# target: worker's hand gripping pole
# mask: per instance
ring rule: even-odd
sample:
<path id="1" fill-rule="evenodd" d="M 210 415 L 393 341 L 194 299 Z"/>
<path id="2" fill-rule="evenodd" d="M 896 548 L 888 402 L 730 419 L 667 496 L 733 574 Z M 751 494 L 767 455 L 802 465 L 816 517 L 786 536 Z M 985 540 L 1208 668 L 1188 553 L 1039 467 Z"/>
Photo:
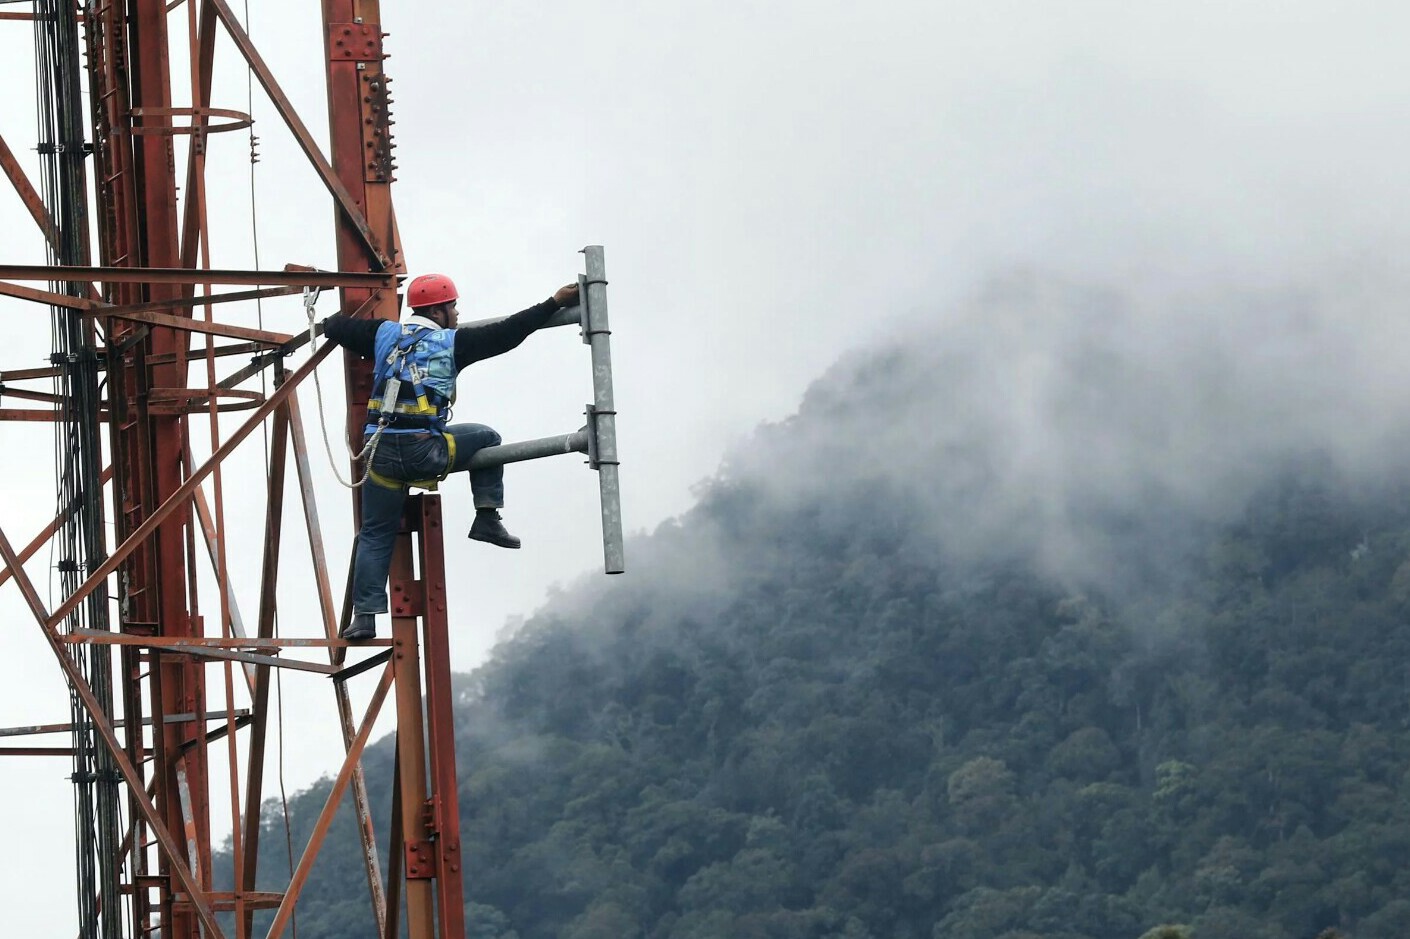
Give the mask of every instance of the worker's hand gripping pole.
<path id="1" fill-rule="evenodd" d="M 584 342 L 591 348 L 594 400 L 586 409 L 589 465 L 599 473 L 600 496 L 605 568 L 607 574 L 622 573 L 625 569 L 615 424 L 616 413 L 613 394 L 611 356 L 604 252 L 602 246 L 589 246 L 581 250 L 586 259 L 586 273 L 579 276 L 580 320 Z"/>

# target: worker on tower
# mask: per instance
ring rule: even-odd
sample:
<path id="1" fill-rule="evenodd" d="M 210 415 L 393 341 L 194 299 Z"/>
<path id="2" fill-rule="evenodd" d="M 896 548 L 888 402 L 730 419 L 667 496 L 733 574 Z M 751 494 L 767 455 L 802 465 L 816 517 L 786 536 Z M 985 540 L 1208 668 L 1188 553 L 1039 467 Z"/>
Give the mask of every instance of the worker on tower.
<path id="1" fill-rule="evenodd" d="M 503 466 L 469 469 L 470 460 L 479 449 L 500 444 L 501 436 L 487 425 L 449 423 L 457 373 L 469 364 L 513 350 L 560 309 L 578 304 L 578 284 L 567 284 L 542 303 L 495 322 L 458 328 L 457 291 L 450 277 L 428 273 L 411 280 L 406 295 L 410 312 L 401 322 L 332 315 L 324 321 L 324 336 L 351 351 L 375 362 L 365 433 L 367 474 L 362 485 L 361 520 L 354 565 L 352 619 L 340 635 L 347 640 L 365 640 L 376 636 L 375 614 L 389 611 L 386 589 L 392 551 L 409 485 L 427 485 L 454 472 L 468 471 L 476 513 L 468 538 L 505 548 L 519 549 L 521 541 L 506 530 L 498 510 L 504 506 Z"/>

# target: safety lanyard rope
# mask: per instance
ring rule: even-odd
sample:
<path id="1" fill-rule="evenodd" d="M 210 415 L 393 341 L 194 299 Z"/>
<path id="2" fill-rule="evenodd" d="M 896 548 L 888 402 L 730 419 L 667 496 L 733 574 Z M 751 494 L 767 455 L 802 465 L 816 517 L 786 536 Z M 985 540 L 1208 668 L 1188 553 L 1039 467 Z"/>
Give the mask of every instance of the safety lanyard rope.
<path id="1" fill-rule="evenodd" d="M 313 373 L 319 413 L 319 423 L 326 452 L 336 478 L 345 488 L 356 489 L 366 484 L 370 476 L 374 456 L 380 439 L 388 421 L 388 413 L 385 407 L 379 417 L 376 429 L 360 450 L 354 450 L 345 434 L 343 440 L 349 455 L 354 463 L 360 460 L 364 461 L 362 477 L 355 482 L 346 481 L 341 473 L 329 439 L 325 409 L 318 372 L 315 368 Z M 305 288 L 303 293 L 305 309 L 309 325 L 310 349 L 314 349 L 316 336 L 315 319 L 315 306 L 322 288 Z"/>

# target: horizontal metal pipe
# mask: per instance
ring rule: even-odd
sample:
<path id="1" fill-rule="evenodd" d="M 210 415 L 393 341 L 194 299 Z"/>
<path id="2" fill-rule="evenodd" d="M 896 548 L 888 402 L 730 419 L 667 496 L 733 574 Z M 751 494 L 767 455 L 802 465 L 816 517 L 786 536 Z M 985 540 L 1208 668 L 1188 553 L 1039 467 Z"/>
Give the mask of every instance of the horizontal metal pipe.
<path id="1" fill-rule="evenodd" d="M 470 469 L 478 469 L 562 454 L 587 452 L 588 435 L 584 430 L 568 434 L 506 444 L 484 448 L 476 452 L 469 463 Z"/>
<path id="2" fill-rule="evenodd" d="M 542 328 L 550 328 L 569 325 L 581 327 L 581 304 L 561 309 L 556 313 L 552 315 Z"/>
<path id="3" fill-rule="evenodd" d="M 569 325 L 580 326 L 580 317 L 581 305 L 576 305 L 571 307 L 563 308 L 554 313 L 539 329 L 543 329 Z M 503 316 L 458 323 L 459 327 L 474 327 L 490 325 L 501 322 L 509 317 Z"/>

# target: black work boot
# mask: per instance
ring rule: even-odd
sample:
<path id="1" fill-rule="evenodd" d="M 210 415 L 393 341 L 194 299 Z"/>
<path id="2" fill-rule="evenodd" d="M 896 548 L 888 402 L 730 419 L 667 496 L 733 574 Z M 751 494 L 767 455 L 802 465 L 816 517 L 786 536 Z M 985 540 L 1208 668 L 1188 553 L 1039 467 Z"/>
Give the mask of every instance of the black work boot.
<path id="1" fill-rule="evenodd" d="M 497 510 L 492 508 L 479 508 L 468 534 L 469 539 L 486 542 L 503 548 L 516 549 L 521 548 L 521 540 L 507 531 Z"/>
<path id="2" fill-rule="evenodd" d="M 375 638 L 376 634 L 375 613 L 354 613 L 348 626 L 341 631 L 340 638 L 349 641 L 361 641 Z"/>

